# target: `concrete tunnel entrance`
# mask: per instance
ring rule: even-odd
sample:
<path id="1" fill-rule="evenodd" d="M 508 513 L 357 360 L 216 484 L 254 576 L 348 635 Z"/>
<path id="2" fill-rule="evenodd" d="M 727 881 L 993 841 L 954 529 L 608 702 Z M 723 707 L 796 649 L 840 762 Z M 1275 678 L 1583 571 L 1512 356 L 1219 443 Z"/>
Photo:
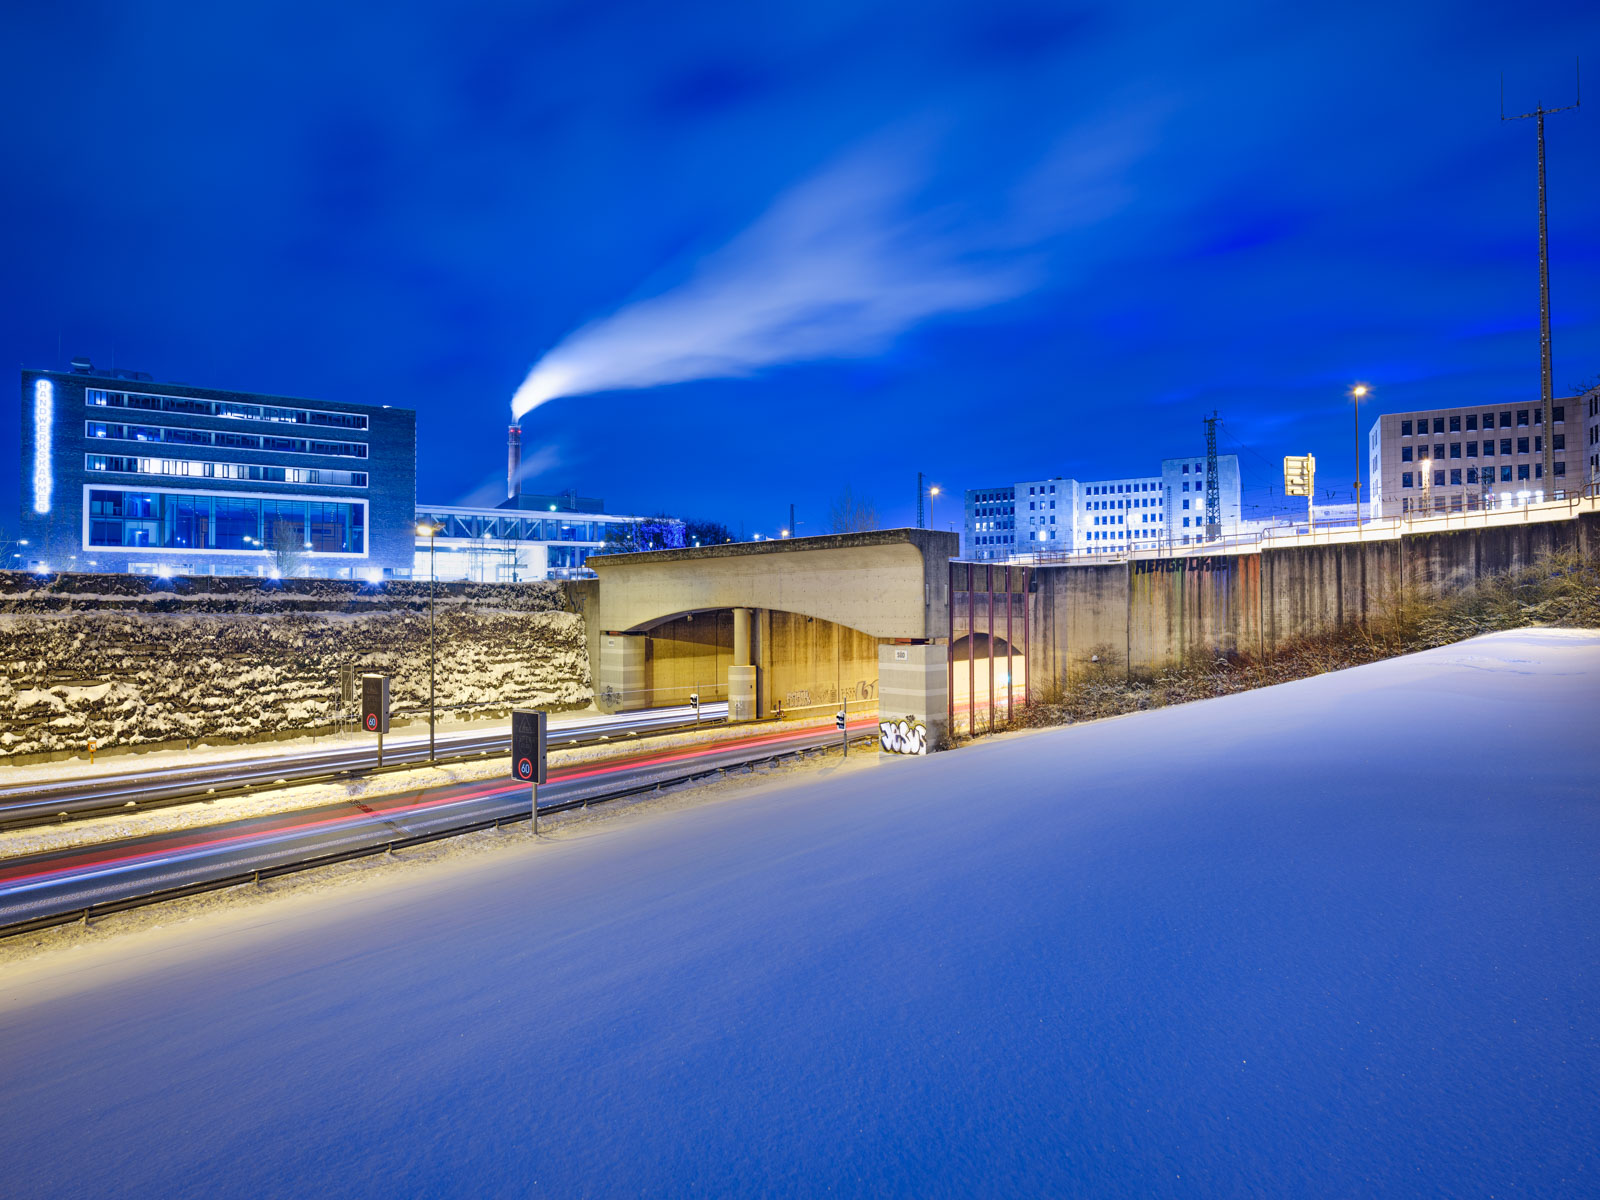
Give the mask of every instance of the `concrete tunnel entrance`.
<path id="1" fill-rule="evenodd" d="M 746 721 L 777 714 L 825 717 L 846 701 L 855 712 L 880 707 L 914 733 L 910 745 L 936 747 L 944 743 L 949 708 L 950 562 L 960 543 L 956 535 L 925 530 L 897 529 L 756 543 L 744 543 L 591 557 L 587 563 L 598 574 L 597 594 L 584 612 L 598 650 L 595 677 L 596 703 L 605 710 L 680 703 L 698 689 L 703 698 L 728 700 L 730 721 Z"/>
<path id="2" fill-rule="evenodd" d="M 705 702 L 749 703 L 734 719 L 751 720 L 772 717 L 824 717 L 836 712 L 844 699 L 852 712 L 876 708 L 880 639 L 847 626 L 802 614 L 766 609 L 721 609 L 678 614 L 641 630 L 606 633 L 603 640 L 636 661 L 628 688 L 602 686 L 599 705 L 611 711 L 684 704 L 695 693 Z"/>

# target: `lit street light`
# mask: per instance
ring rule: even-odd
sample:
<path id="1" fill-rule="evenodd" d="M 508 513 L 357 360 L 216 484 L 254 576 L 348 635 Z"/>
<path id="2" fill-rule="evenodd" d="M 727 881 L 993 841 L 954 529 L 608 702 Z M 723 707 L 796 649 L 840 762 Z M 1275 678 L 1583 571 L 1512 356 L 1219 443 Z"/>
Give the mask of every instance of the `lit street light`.
<path id="1" fill-rule="evenodd" d="M 934 485 L 929 488 L 929 525 L 930 529 L 936 530 L 937 526 L 935 516 L 935 504 L 937 496 L 941 493 L 941 487 Z"/>
<path id="2" fill-rule="evenodd" d="M 436 577 L 435 538 L 443 525 L 424 522 L 416 526 L 419 537 L 424 535 L 429 538 L 430 556 L 429 638 L 430 658 L 429 701 L 429 763 L 435 762 L 435 633 L 434 600 Z"/>
<path id="3" fill-rule="evenodd" d="M 1357 444 L 1357 466 L 1354 487 L 1355 497 L 1356 519 L 1359 534 L 1362 525 L 1361 514 L 1361 470 L 1363 450 L 1359 417 L 1359 406 L 1361 398 L 1367 395 L 1370 389 L 1364 384 L 1357 384 L 1351 390 L 1350 394 L 1354 402 L 1356 440 Z"/>

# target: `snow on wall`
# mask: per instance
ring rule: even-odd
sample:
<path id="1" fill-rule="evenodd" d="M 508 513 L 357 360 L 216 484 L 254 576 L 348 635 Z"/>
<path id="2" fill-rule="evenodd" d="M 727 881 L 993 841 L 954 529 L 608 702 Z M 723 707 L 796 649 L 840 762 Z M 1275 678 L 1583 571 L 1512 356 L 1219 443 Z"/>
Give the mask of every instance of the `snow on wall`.
<path id="1" fill-rule="evenodd" d="M 81 750 L 91 736 L 104 748 L 189 740 L 242 741 L 329 728 L 337 708 L 339 667 L 391 674 L 391 710 L 400 721 L 408 710 L 426 710 L 429 681 L 428 584 L 365 584 L 304 580 L 283 585 L 255 580 L 144 580 L 127 576 L 60 576 L 23 586 L 10 574 L 0 580 L 0 760 Z M 582 618 L 568 610 L 559 584 L 439 586 L 435 614 L 436 705 L 445 714 L 458 707 L 480 713 L 528 705 L 558 710 L 585 706 L 592 694 Z"/>

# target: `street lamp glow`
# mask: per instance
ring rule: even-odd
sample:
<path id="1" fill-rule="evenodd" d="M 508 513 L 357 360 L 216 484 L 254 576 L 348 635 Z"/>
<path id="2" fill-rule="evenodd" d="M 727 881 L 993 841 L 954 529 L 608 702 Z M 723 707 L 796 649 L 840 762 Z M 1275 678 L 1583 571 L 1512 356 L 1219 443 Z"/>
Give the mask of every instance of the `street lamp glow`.
<path id="1" fill-rule="evenodd" d="M 1357 531 L 1360 536 L 1362 523 L 1361 500 L 1361 469 L 1364 453 L 1359 416 L 1360 402 L 1370 391 L 1368 384 L 1358 383 L 1351 388 L 1349 393 L 1354 402 L 1355 430 L 1357 451 L 1356 460 L 1356 474 L 1353 490 Z"/>

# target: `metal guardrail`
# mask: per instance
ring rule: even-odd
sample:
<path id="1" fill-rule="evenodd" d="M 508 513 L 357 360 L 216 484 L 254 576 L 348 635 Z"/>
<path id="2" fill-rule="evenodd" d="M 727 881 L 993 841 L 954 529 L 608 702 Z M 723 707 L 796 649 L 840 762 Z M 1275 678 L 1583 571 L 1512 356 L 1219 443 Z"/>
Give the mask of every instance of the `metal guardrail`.
<path id="1" fill-rule="evenodd" d="M 292 862 L 156 890 L 143 894 L 71 909 L 0 926 L 0 938 L 73 923 L 87 923 L 95 917 L 236 886 L 259 884 L 263 880 L 368 857 L 375 857 L 427 843 L 531 820 L 532 811 L 524 810 L 511 814 L 387 840 Z M 778 751 L 765 751 L 737 761 L 608 790 L 595 795 L 538 806 L 540 816 L 575 810 L 728 774 L 730 770 L 831 752 L 836 744 L 830 739 L 823 744 Z M 875 730 L 849 736 L 849 743 L 877 743 L 879 734 Z"/>
<path id="2" fill-rule="evenodd" d="M 32 828 L 97 817 L 138 812 L 202 800 L 212 800 L 287 787 L 299 787 L 436 766 L 449 765 L 484 759 L 509 747 L 510 736 L 486 735 L 491 744 L 478 749 L 429 759 L 425 755 L 406 757 L 380 766 L 374 763 L 301 774 L 291 770 L 263 769 L 257 773 L 274 777 L 266 781 L 176 783 L 167 789 L 152 787 L 149 796 L 138 800 L 109 799 L 101 803 L 76 806 L 42 817 L 35 812 L 24 814 L 11 813 L 0 805 L 0 830 Z M 709 717 L 640 730 L 620 729 L 564 740 L 550 737 L 551 748 L 574 749 L 639 740 L 725 725 L 725 717 Z M 82 781 L 92 787 L 93 780 Z"/>
<path id="3" fill-rule="evenodd" d="M 1135 539 L 1130 548 L 1112 553 L 1018 555 L 996 561 L 994 565 L 1106 565 L 1146 559 L 1204 556 L 1223 551 L 1255 551 L 1309 545 L 1346 544 L 1386 540 L 1431 533 L 1568 520 L 1586 512 L 1600 512 L 1600 482 L 1592 482 L 1557 499 L 1421 516 L 1412 515 L 1364 520 L 1358 526 L 1354 520 L 1324 523 L 1293 522 L 1243 534 L 1185 545 L 1152 539 Z"/>

